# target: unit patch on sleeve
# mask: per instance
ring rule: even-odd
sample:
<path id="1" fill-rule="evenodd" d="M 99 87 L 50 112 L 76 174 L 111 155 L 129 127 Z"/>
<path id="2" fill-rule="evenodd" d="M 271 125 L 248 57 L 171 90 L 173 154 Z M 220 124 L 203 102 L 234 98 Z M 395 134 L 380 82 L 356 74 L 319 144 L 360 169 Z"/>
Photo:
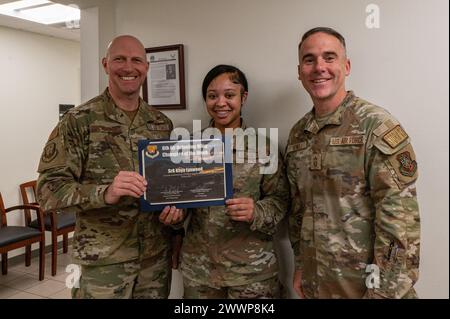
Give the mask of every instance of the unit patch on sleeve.
<path id="1" fill-rule="evenodd" d="M 45 163 L 49 163 L 53 160 L 55 159 L 58 154 L 58 151 L 55 142 L 51 142 L 46 145 L 42 154 L 41 160 Z"/>
<path id="2" fill-rule="evenodd" d="M 53 168 L 67 165 L 66 158 L 62 144 L 61 138 L 59 134 L 59 127 L 57 126 L 51 133 L 42 153 L 39 164 L 38 168 L 38 172 L 40 173 L 47 169 Z"/>
<path id="3" fill-rule="evenodd" d="M 410 143 L 408 145 L 395 154 L 391 155 L 388 159 L 388 165 L 393 168 L 393 173 L 396 177 L 397 182 L 399 183 L 399 187 L 403 188 L 406 185 L 408 185 L 416 180 L 418 176 L 418 165 L 416 159 L 415 153 Z"/>
<path id="4" fill-rule="evenodd" d="M 417 162 L 411 158 L 411 156 L 410 152 L 406 151 L 404 151 L 396 156 L 397 159 L 400 165 L 399 168 L 400 173 L 405 176 L 410 177 L 414 176 L 415 173 L 417 169 Z"/>
<path id="5" fill-rule="evenodd" d="M 44 163 L 49 163 L 55 159 L 58 154 L 58 150 L 56 144 L 57 143 L 53 140 L 59 136 L 59 129 L 57 125 L 53 130 L 49 136 L 48 141 L 46 145 L 42 154 L 41 159 Z"/>

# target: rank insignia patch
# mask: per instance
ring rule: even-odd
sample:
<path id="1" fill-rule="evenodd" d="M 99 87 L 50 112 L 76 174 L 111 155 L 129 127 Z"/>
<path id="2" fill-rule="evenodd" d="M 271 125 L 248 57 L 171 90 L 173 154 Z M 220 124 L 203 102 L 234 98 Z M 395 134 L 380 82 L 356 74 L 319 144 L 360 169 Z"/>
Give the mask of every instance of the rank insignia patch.
<path id="1" fill-rule="evenodd" d="M 410 152 L 406 151 L 396 156 L 397 159 L 400 164 L 399 170 L 401 174 L 405 176 L 412 177 L 416 173 L 417 167 L 417 162 L 411 158 Z"/>
<path id="2" fill-rule="evenodd" d="M 322 168 L 322 158 L 321 153 L 315 153 L 311 155 L 310 164 L 310 170 L 321 170 Z"/>

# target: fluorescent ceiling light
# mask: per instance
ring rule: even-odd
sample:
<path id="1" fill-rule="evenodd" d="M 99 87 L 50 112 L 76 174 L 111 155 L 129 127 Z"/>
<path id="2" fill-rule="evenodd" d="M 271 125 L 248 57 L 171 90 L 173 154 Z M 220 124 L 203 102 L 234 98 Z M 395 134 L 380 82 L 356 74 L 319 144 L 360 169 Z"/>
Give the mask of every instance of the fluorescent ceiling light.
<path id="1" fill-rule="evenodd" d="M 0 5 L 0 14 L 6 15 L 31 21 L 47 25 L 52 24 L 60 23 L 68 21 L 80 20 L 80 9 L 55 3 L 45 0 L 22 0 Z"/>

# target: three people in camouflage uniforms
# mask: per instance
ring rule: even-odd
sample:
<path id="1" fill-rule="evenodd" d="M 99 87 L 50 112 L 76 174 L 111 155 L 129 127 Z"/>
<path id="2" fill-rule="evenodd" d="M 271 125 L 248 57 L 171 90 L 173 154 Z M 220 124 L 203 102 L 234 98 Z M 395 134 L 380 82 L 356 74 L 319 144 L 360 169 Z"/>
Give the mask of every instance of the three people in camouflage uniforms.
<path id="1" fill-rule="evenodd" d="M 291 193 L 290 236 L 295 256 L 294 289 L 302 298 L 416 298 L 413 286 L 418 278 L 420 242 L 420 220 L 416 195 L 417 164 L 409 137 L 397 120 L 385 110 L 357 97 L 345 88 L 345 77 L 351 72 L 344 38 L 332 28 L 316 28 L 305 33 L 299 46 L 299 78 L 312 98 L 315 107 L 291 129 L 285 155 L 286 179 L 282 161 L 278 161 L 278 170 L 272 174 L 260 174 L 261 163 L 233 163 L 234 199 L 228 200 L 226 206 L 192 209 L 182 254 L 185 298 L 276 298 L 280 296 L 277 263 L 272 236 L 288 208 L 289 186 Z M 171 254 L 168 225 L 182 222 L 185 213 L 173 207 L 166 207 L 160 215 L 139 212 L 138 199 L 146 189 L 146 180 L 138 174 L 137 139 L 168 139 L 173 126 L 170 120 L 138 97 L 149 67 L 143 45 L 133 36 L 120 36 L 113 40 L 103 61 L 104 68 L 109 77 L 109 85 L 103 94 L 68 112 L 50 135 L 40 160 L 37 196 L 42 209 L 76 211 L 77 221 L 73 244 L 74 261 L 81 265 L 80 285 L 72 291 L 75 298 L 165 298 L 169 295 Z M 244 74 L 236 67 L 221 65 L 212 69 L 205 78 L 202 89 L 208 112 L 212 118 L 211 125 L 224 133 L 225 128 L 246 129 L 240 113 L 248 94 L 248 85 Z M 246 138 L 245 151 L 250 147 Z M 235 150 L 235 158 L 242 155 Z"/>
<path id="2" fill-rule="evenodd" d="M 313 110 L 296 123 L 290 133 L 285 155 L 285 159 L 292 200 L 290 219 L 290 236 L 295 256 L 294 288 L 299 295 L 308 298 L 415 298 L 416 294 L 413 287 L 418 278 L 420 242 L 420 222 L 415 184 L 418 167 L 409 137 L 397 120 L 384 109 L 362 99 L 345 89 L 345 78 L 350 72 L 350 62 L 346 55 L 345 39 L 337 32 L 329 28 L 315 28 L 305 33 L 299 46 L 299 78 L 314 103 Z"/>
<path id="3" fill-rule="evenodd" d="M 278 170 L 272 174 L 260 174 L 260 168 L 263 164 L 258 161 L 251 163 L 247 156 L 254 146 L 250 145 L 247 138 L 242 152 L 237 150 L 234 142 L 233 175 L 233 199 L 226 200 L 226 206 L 217 206 L 194 209 L 190 211 L 190 219 L 181 253 L 181 269 L 183 274 L 185 298 L 280 298 L 280 290 L 278 278 L 278 263 L 273 244 L 273 236 L 280 221 L 286 214 L 289 195 L 282 160 L 278 161 Z M 226 128 L 247 130 L 247 128 L 241 117 L 241 109 L 248 95 L 248 84 L 245 76 L 237 67 L 226 65 L 218 65 L 209 71 L 204 80 L 202 90 L 207 110 L 212 119 L 210 127 L 218 129 L 223 135 Z M 239 163 L 236 159 L 240 156 L 244 156 L 244 163 Z"/>
<path id="4" fill-rule="evenodd" d="M 144 47 L 139 40 L 131 36 L 119 36 L 112 41 L 102 62 L 109 79 L 109 86 L 102 94 L 68 112 L 52 132 L 44 149 L 38 169 L 39 173 L 37 188 L 38 201 L 44 211 L 55 210 L 75 211 L 77 215 L 75 232 L 73 240 L 73 261 L 82 266 L 79 287 L 72 290 L 74 298 L 168 298 L 171 275 L 171 258 L 169 240 L 170 229 L 162 224 L 159 219 L 167 224 L 180 222 L 183 213 L 174 207 L 166 207 L 161 215 L 139 212 L 138 199 L 145 191 L 147 182 L 138 172 L 137 140 L 142 139 L 154 139 L 169 138 L 173 125 L 169 118 L 140 99 L 139 93 L 149 68 Z"/>

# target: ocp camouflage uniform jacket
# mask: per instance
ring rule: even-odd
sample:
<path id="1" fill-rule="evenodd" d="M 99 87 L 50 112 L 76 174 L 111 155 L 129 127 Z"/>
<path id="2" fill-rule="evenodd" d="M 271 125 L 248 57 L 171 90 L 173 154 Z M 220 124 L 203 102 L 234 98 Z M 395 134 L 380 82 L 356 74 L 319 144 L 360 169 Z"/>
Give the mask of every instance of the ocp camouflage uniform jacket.
<path id="1" fill-rule="evenodd" d="M 245 285 L 272 278 L 278 274 L 278 264 L 274 249 L 273 236 L 279 223 L 288 211 L 288 186 L 281 156 L 278 159 L 278 167 L 276 172 L 272 174 L 260 174 L 260 167 L 265 164 L 255 163 L 236 163 L 236 156 L 240 156 L 234 147 L 234 158 L 232 167 L 233 179 L 233 198 L 250 197 L 255 201 L 254 219 L 252 223 L 232 221 L 228 215 L 225 206 L 214 206 L 190 210 L 190 219 L 183 245 L 181 267 L 183 276 L 199 284 L 214 287 L 221 287 Z M 244 154 L 248 154 L 249 147 L 246 138 Z M 246 125 L 242 123 L 241 129 L 246 130 Z"/>
<path id="2" fill-rule="evenodd" d="M 121 170 L 138 171 L 137 140 L 142 139 L 152 139 L 169 138 L 173 123 L 164 115 L 140 99 L 138 111 L 132 123 L 127 115 L 117 107 L 106 88 L 104 93 L 69 111 L 59 123 L 50 136 L 42 155 L 38 170 L 37 196 L 40 205 L 45 211 L 52 210 L 73 211 L 77 213 L 76 224 L 73 245 L 73 256 L 76 263 L 95 265 L 108 264 L 132 260 L 139 256 L 144 257 L 154 256 L 167 248 L 166 232 L 159 221 L 157 214 L 139 213 L 138 200 L 131 197 L 122 197 L 117 205 L 109 205 L 104 202 L 104 191 Z"/>
<path id="3" fill-rule="evenodd" d="M 420 235 L 420 223 L 415 184 L 417 176 L 417 162 L 408 136 L 397 121 L 385 110 L 357 97 L 350 91 L 338 109 L 319 127 L 312 110 L 291 129 L 285 156 L 292 199 L 292 208 L 290 216 L 290 236 L 295 256 L 296 268 L 303 272 L 302 287 L 307 298 L 356 298 L 369 297 L 404 298 L 416 296 L 413 287 L 418 278 Z"/>

